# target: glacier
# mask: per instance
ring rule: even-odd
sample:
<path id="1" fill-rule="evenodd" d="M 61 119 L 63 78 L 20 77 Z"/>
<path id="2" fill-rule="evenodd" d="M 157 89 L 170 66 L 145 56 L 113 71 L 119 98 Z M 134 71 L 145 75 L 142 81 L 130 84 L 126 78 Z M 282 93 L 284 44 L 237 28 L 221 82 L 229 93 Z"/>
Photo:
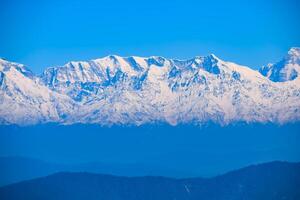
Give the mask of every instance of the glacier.
<path id="1" fill-rule="evenodd" d="M 47 68 L 41 75 L 35 75 L 24 65 L 0 59 L 0 124 L 33 125 L 43 123 L 50 123 L 69 124 L 80 123 L 97 124 L 105 126 L 118 125 L 133 125 L 137 126 L 142 124 L 167 123 L 171 125 L 184 124 L 193 124 L 200 125 L 210 122 L 226 125 L 233 122 L 260 123 L 274 123 L 283 124 L 300 120 L 300 48 L 295 47 L 290 49 L 286 56 L 276 63 L 263 66 L 258 70 L 254 70 L 248 67 L 222 60 L 215 55 L 201 56 L 186 60 L 170 59 L 158 56 L 144 57 L 122 57 L 114 55 L 88 61 L 73 61 L 61 66 Z"/>

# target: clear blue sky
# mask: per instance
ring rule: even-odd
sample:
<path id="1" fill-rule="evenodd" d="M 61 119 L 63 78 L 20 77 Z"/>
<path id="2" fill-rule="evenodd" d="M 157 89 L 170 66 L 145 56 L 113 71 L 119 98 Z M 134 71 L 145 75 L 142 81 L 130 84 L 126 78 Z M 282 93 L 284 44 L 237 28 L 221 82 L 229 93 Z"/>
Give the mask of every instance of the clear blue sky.
<path id="1" fill-rule="evenodd" d="M 243 1 L 228 0 L 204 1 L 178 0 L 167 1 L 157 0 L 142 1 L 128 0 L 124 1 L 118 0 L 111 1 L 65 0 L 40 1 L 0 0 L 0 7 L 0 56 L 10 60 L 26 64 L 35 72 L 40 73 L 46 66 L 61 65 L 71 60 L 84 60 L 98 58 L 110 54 L 117 54 L 122 56 L 135 55 L 142 56 L 159 55 L 171 58 L 188 58 L 198 55 L 213 53 L 225 60 L 229 60 L 255 68 L 260 65 L 276 61 L 282 57 L 291 46 L 300 46 L 300 1 L 294 0 L 275 0 L 265 1 L 261 0 Z"/>

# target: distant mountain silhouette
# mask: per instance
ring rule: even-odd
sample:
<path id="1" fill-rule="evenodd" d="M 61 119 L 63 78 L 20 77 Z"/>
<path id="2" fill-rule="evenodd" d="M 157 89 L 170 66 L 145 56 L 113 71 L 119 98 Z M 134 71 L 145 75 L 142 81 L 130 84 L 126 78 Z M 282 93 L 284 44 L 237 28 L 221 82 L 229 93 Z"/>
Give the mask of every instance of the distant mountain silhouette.
<path id="1" fill-rule="evenodd" d="M 162 174 L 166 176 L 174 176 L 181 173 L 171 169 L 163 169 L 158 167 L 146 165 L 136 164 L 125 164 L 109 163 L 93 162 L 77 164 L 62 164 L 47 162 L 37 159 L 16 156 L 14 157 L 0 157 L 0 186 L 6 185 L 45 176 L 59 172 L 63 171 L 74 172 L 85 172 L 96 173 L 109 174 L 123 176 L 133 176 L 158 175 Z"/>
<path id="2" fill-rule="evenodd" d="M 237 200 L 241 199 L 246 200 L 266 200 L 270 199 L 275 200 L 280 199 L 293 200 L 300 199 L 300 192 L 299 188 L 300 182 L 300 163 L 274 162 L 265 164 L 255 165 L 231 172 L 217 177 L 206 179 L 199 178 L 185 179 L 176 179 L 160 177 L 152 177 L 148 176 L 142 177 L 122 177 L 107 175 L 84 173 L 71 173 L 67 172 L 59 173 L 45 177 L 14 184 L 0 188 L 0 199 L 11 200 L 25 199 L 30 200 L 41 199 L 46 200 L 87 199 L 91 200 L 95 199 L 116 200 L 175 200 L 192 200 L 197 199 L 206 200 L 222 200 L 226 199 Z"/>
<path id="3" fill-rule="evenodd" d="M 61 171 L 66 168 L 62 165 L 55 164 L 46 162 L 36 159 L 21 157 L 17 156 L 15 157 L 0 157 L 0 186 L 22 181 L 39 177 L 41 177 Z"/>

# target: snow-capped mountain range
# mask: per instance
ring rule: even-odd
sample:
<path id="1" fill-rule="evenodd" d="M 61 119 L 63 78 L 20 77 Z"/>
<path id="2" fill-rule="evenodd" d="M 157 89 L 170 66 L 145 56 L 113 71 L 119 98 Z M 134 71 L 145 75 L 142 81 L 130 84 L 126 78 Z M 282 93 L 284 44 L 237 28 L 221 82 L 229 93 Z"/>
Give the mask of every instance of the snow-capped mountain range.
<path id="1" fill-rule="evenodd" d="M 146 58 L 142 57 L 122 57 L 113 55 L 98 59 L 88 61 L 70 62 L 63 66 L 47 68 L 41 75 L 37 76 L 23 65 L 0 59 L 0 123 L 26 125 L 53 122 L 65 124 L 80 123 L 93 123 L 103 125 L 121 124 L 126 125 L 139 125 L 149 123 L 164 122 L 174 125 L 184 123 L 201 124 L 212 121 L 223 125 L 233 122 L 272 122 L 281 124 L 300 120 L 300 48 L 291 48 L 286 57 L 277 63 L 261 67 L 258 71 L 234 63 L 221 60 L 214 55 L 202 56 L 187 60 L 168 59 L 155 56 Z"/>

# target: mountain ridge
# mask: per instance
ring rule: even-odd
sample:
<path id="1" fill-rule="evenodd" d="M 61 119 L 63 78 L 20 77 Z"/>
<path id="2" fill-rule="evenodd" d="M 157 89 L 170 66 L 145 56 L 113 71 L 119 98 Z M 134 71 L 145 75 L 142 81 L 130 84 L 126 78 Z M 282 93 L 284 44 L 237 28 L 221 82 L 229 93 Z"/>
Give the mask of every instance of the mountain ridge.
<path id="1" fill-rule="evenodd" d="M 200 124 L 212 121 L 225 125 L 234 121 L 257 122 L 272 122 L 280 124 L 300 120 L 300 79 L 297 73 L 290 72 L 282 79 L 282 74 L 272 68 L 263 67 L 258 71 L 230 62 L 224 61 L 212 54 L 208 56 L 198 56 L 189 60 L 168 59 L 160 56 L 144 57 L 133 56 L 129 57 L 123 57 L 112 55 L 88 61 L 69 62 L 63 66 L 47 68 L 40 76 L 34 75 L 22 65 L 1 60 L 0 66 L 0 120 L 1 124 L 18 124 L 22 125 L 53 122 L 66 124 L 79 123 L 95 123 L 103 125 L 122 124 L 131 124 L 138 125 L 147 123 L 166 122 L 173 125 L 184 123 L 192 123 Z M 299 60 L 299 48 L 292 48 L 289 52 L 287 57 L 283 59 L 280 69 L 300 69 Z M 277 75 L 279 82 L 272 77 Z"/>
<path id="2" fill-rule="evenodd" d="M 144 164 L 132 163 L 128 164 L 116 163 L 93 162 L 73 163 L 60 163 L 45 161 L 39 159 L 27 157 L 19 156 L 0 156 L 0 187 L 7 185 L 50 175 L 55 173 L 62 172 L 85 172 L 99 174 L 106 174 L 118 176 L 126 176 L 130 177 L 141 176 L 152 176 L 160 174 L 163 176 L 169 175 L 169 177 L 175 176 L 178 171 L 174 169 L 164 168 Z"/>
<path id="3" fill-rule="evenodd" d="M 0 196 L 4 199 L 88 199 L 121 199 L 125 200 L 144 199 L 205 199 L 282 199 L 295 199 L 299 198 L 300 194 L 297 188 L 300 182 L 300 163 L 276 162 L 269 163 L 254 165 L 227 173 L 213 178 L 209 178 L 175 179 L 157 176 L 155 177 L 148 176 L 140 177 L 125 177 L 86 173 L 85 172 L 77 173 L 62 172 L 41 178 L 22 182 L 6 186 L 0 188 Z"/>

